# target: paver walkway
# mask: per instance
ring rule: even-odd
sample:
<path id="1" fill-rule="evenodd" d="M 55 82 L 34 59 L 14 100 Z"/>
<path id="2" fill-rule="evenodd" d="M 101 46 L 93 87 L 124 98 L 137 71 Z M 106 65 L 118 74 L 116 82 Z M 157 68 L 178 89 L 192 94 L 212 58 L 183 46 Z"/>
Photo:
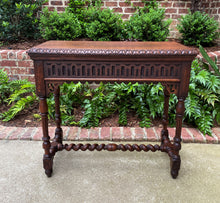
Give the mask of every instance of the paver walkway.
<path id="1" fill-rule="evenodd" d="M 64 140 L 69 141 L 87 141 L 85 140 L 91 141 L 95 140 L 110 141 L 160 141 L 160 136 L 161 128 L 157 127 L 145 128 L 135 127 L 100 127 L 88 129 L 77 127 L 67 127 L 63 126 L 63 132 Z M 5 139 L 10 140 L 42 140 L 42 132 L 41 127 L 7 127 L 0 125 L 0 141 Z M 204 136 L 198 129 L 194 128 L 182 128 L 182 136 L 183 142 L 198 143 L 220 143 L 220 128 L 212 128 L 212 137 L 206 135 Z M 168 128 L 170 135 L 170 139 L 172 140 L 175 134 L 175 128 Z M 55 131 L 55 127 L 49 127 L 49 136 L 53 137 Z"/>

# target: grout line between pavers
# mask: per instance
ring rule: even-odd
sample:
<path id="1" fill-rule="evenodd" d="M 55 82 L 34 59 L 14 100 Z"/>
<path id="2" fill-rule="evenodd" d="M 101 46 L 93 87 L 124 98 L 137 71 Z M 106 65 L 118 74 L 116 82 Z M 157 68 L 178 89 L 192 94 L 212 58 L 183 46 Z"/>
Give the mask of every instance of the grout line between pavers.
<path id="1" fill-rule="evenodd" d="M 9 133 L 5 138 L 6 139 L 8 139 L 11 135 L 13 132 L 17 130 L 17 127 L 14 128 L 16 129 L 11 130 Z M 19 137 L 18 138 L 19 140 Z"/>
<path id="2" fill-rule="evenodd" d="M 101 127 L 99 127 L 98 130 L 98 137 L 101 138 Z"/>
<path id="3" fill-rule="evenodd" d="M 186 130 L 192 138 L 193 140 L 194 143 L 195 141 L 195 139 L 193 135 L 189 129 L 187 128 L 185 128 Z"/>
<path id="4" fill-rule="evenodd" d="M 32 141 L 33 139 L 33 137 L 37 131 L 37 127 L 35 127 L 32 131 L 30 138 Z"/>
<path id="5" fill-rule="evenodd" d="M 146 140 L 147 140 L 147 133 L 145 128 L 143 128 L 144 136 L 143 134 L 143 139 Z"/>
<path id="6" fill-rule="evenodd" d="M 135 128 L 132 127 L 131 130 L 131 134 L 132 140 L 135 140 Z"/>
<path id="7" fill-rule="evenodd" d="M 207 142 L 205 135 L 203 135 L 203 134 L 199 129 L 198 131 L 201 135 L 203 137 L 204 143 L 208 143 Z"/>
<path id="8" fill-rule="evenodd" d="M 120 130 L 121 138 L 123 141 L 125 136 L 124 135 L 124 127 L 121 127 Z"/>
<path id="9" fill-rule="evenodd" d="M 66 134 L 64 137 L 65 142 L 66 141 L 68 137 L 70 129 L 70 127 L 67 127 Z"/>
<path id="10" fill-rule="evenodd" d="M 212 134 L 212 135 L 215 139 L 218 144 L 219 142 L 219 141 L 217 137 L 213 131 Z"/>
<path id="11" fill-rule="evenodd" d="M 98 133 L 98 137 L 100 141 L 101 139 L 101 128 L 99 128 Z"/>
<path id="12" fill-rule="evenodd" d="M 78 130 L 77 135 L 75 139 L 76 140 L 80 140 L 80 136 L 81 128 L 79 126 Z"/>
<path id="13" fill-rule="evenodd" d="M 90 132 L 91 128 L 89 129 L 88 130 L 88 138 L 86 139 L 90 140 Z"/>
<path id="14" fill-rule="evenodd" d="M 156 131 L 155 127 L 153 127 L 153 130 L 157 139 L 157 141 L 159 141 L 159 137 Z"/>
<path id="15" fill-rule="evenodd" d="M 27 132 L 29 128 L 25 128 L 25 129 L 20 135 L 19 137 L 18 135 L 18 139 L 22 139 L 20 138 Z"/>

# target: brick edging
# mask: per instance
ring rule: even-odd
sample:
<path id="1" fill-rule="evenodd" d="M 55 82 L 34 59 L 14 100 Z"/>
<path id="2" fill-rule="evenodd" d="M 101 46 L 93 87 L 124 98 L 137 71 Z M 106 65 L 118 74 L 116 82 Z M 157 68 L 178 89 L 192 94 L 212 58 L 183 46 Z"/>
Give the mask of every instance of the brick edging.
<path id="1" fill-rule="evenodd" d="M 157 127 L 146 128 L 134 127 L 100 127 L 88 129 L 77 127 L 69 127 L 63 126 L 63 132 L 64 140 L 67 141 L 148 141 L 152 142 L 156 141 L 160 141 L 160 134 L 161 128 Z M 0 140 L 31 140 L 38 141 L 42 139 L 42 132 L 41 127 L 7 127 L 0 125 Z M 204 136 L 198 129 L 194 128 L 182 128 L 182 139 L 184 143 L 211 143 L 215 144 L 220 143 L 220 128 L 212 128 L 212 137 L 206 135 Z M 169 128 L 170 137 L 172 141 L 175 133 L 175 128 Z M 49 134 L 52 136 L 55 130 L 55 127 L 49 127 Z"/>

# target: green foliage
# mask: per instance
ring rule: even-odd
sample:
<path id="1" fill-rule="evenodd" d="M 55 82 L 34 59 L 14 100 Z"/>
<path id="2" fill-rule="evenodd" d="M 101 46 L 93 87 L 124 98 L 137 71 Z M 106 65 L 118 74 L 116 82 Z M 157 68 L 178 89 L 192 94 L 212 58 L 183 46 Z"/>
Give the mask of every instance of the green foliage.
<path id="1" fill-rule="evenodd" d="M 112 10 L 108 9 L 101 9 L 101 0 L 96 1 L 86 0 L 76 0 L 78 1 L 71 0 L 68 6 L 68 10 L 72 12 L 79 20 L 80 24 L 82 28 L 82 32 L 80 37 L 86 37 L 92 39 L 90 40 L 103 41 L 118 40 L 122 39 L 123 22 L 119 14 L 114 13 Z"/>
<path id="2" fill-rule="evenodd" d="M 126 24 L 125 27 L 125 31 L 127 35 L 126 39 L 127 38 L 131 40 L 152 41 L 165 41 L 169 33 L 169 26 L 171 22 L 170 18 L 169 20 L 164 20 L 165 16 L 165 9 L 161 9 L 157 8 L 156 9 L 150 8 L 146 8 L 149 10 L 146 14 L 145 8 L 147 7 L 144 7 L 144 9 L 139 9 L 130 19 Z"/>
<path id="3" fill-rule="evenodd" d="M 29 81 L 25 80 L 9 81 L 7 75 L 4 71 L 0 70 L 0 78 L 1 102 L 4 103 L 8 103 L 8 105 L 12 105 L 10 109 L 6 112 L 0 114 L 0 118 L 4 121 L 8 121 L 13 119 L 16 115 L 26 108 L 31 106 L 36 100 L 37 102 L 37 98 L 34 92 L 35 90 L 35 85 L 31 84 Z"/>
<path id="4" fill-rule="evenodd" d="M 8 103 L 8 99 L 10 95 L 14 92 L 19 90 L 21 87 L 21 86 L 26 84 L 28 82 L 25 80 L 9 80 L 9 78 L 6 72 L 2 69 L 0 69 L 0 104 L 7 103 Z"/>
<path id="5" fill-rule="evenodd" d="M 82 36 L 80 37 L 87 37 L 93 40 L 103 41 L 118 40 L 122 39 L 122 36 L 123 22 L 119 14 L 114 13 L 112 10 L 108 9 L 101 9 L 101 0 L 97 1 L 81 0 L 75 1 L 71 0 L 69 4 L 69 10 L 78 18 L 83 31 L 82 32 Z"/>
<path id="6" fill-rule="evenodd" d="M 75 84 L 73 83 L 68 84 L 64 83 L 60 88 L 61 95 L 60 98 L 60 109 L 61 113 L 62 125 L 78 124 L 73 120 L 75 120 L 74 115 L 74 108 L 79 107 L 83 102 L 86 99 L 89 89 L 87 84 L 83 85 L 80 83 Z M 49 98 L 47 100 L 48 106 L 48 110 L 49 118 L 55 119 L 55 103 L 53 95 L 51 94 Z"/>
<path id="7" fill-rule="evenodd" d="M 191 77 L 190 81 L 189 92 L 188 96 L 186 99 L 185 104 L 186 108 L 185 113 L 186 116 L 185 119 L 187 122 L 195 124 L 201 131 L 202 133 L 211 135 L 211 128 L 213 124 L 215 118 L 219 124 L 220 122 L 220 113 L 219 109 L 220 105 L 220 79 L 218 75 L 216 75 L 209 70 L 204 69 L 201 63 L 197 60 L 195 60 L 192 65 Z"/>
<path id="8" fill-rule="evenodd" d="M 149 12 L 149 9 L 158 9 L 159 7 L 159 2 L 158 4 L 157 0 L 141 0 L 142 3 L 144 3 L 144 6 L 142 7 L 132 5 L 134 4 L 130 2 L 133 8 L 137 9 L 138 12 L 142 12 L 145 13 Z"/>
<path id="9" fill-rule="evenodd" d="M 85 12 L 85 29 L 87 37 L 88 37 L 93 40 L 98 41 L 110 41 L 110 40 L 114 41 L 123 39 L 122 33 L 123 27 L 123 22 L 120 15 L 113 12 L 112 10 L 108 9 L 102 9 L 96 6 L 90 6 Z"/>
<path id="10" fill-rule="evenodd" d="M 47 40 L 72 40 L 80 36 L 82 31 L 81 27 L 78 20 L 73 13 L 72 13 L 67 10 L 65 10 L 65 12 L 58 14 L 57 11 L 48 11 L 48 7 L 43 10 L 43 13 L 40 18 L 40 31 L 43 38 Z"/>
<path id="11" fill-rule="evenodd" d="M 215 72 L 216 75 L 220 76 L 220 72 L 218 67 L 216 63 L 216 62 L 213 61 L 208 55 L 202 46 L 201 45 L 199 46 L 200 52 L 205 60 L 207 61 L 207 63 L 203 62 L 203 67 L 204 65 L 207 70 L 209 69 L 209 66 L 211 66 Z M 217 62 L 217 58 L 216 56 L 216 60 Z"/>
<path id="12" fill-rule="evenodd" d="M 209 46 L 213 45 L 214 40 L 218 38 L 219 37 L 218 28 L 219 27 L 218 22 L 213 19 L 215 18 L 211 18 L 206 14 L 199 11 L 192 13 L 189 10 L 189 14 L 186 15 L 181 17 L 180 22 L 180 23 L 177 27 L 179 31 L 182 35 L 181 37 L 181 41 L 186 45 L 194 45 L 198 46 L 201 45 L 205 46 Z"/>
<path id="13" fill-rule="evenodd" d="M 38 26 L 39 21 L 37 17 L 37 13 L 41 8 L 42 4 L 46 1 L 42 0 L 35 1 L 33 0 L 22 0 L 24 1 L 16 0 L 1 0 L 0 3 L 0 40 L 5 41 L 17 41 L 23 39 L 31 39 L 40 37 Z"/>

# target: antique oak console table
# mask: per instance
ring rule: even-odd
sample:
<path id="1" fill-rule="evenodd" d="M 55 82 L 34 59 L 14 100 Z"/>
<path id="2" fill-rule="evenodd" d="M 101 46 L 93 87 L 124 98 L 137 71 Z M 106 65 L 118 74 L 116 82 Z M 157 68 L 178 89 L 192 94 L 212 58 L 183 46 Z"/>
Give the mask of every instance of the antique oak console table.
<path id="1" fill-rule="evenodd" d="M 40 100 L 39 108 L 42 119 L 43 143 L 43 148 L 45 152 L 43 158 L 43 165 L 47 176 L 50 177 L 52 173 L 53 159 L 55 153 L 64 149 L 68 151 L 72 149 L 75 151 L 80 150 L 100 150 L 117 151 L 115 150 L 130 151 L 160 151 L 165 152 L 169 155 L 171 164 L 171 174 L 173 178 L 177 178 L 181 161 L 179 153 L 181 146 L 181 138 L 182 118 L 184 114 L 184 101 L 188 93 L 188 89 L 190 76 L 191 63 L 197 54 L 195 50 L 174 42 L 102 42 L 80 41 L 49 41 L 32 48 L 27 52 L 34 61 L 34 66 L 36 86 L 36 92 Z M 164 87 L 164 114 L 162 122 L 163 126 L 161 133 L 161 145 L 157 145 L 118 144 L 113 143 L 107 144 L 69 144 L 63 144 L 63 135 L 61 125 L 59 97 L 59 86 L 65 82 L 109 82 L 156 83 L 160 82 Z M 168 121 L 168 111 L 170 94 L 176 94 L 178 98 L 178 102 L 176 108 L 176 130 L 174 139 L 171 143 L 167 129 Z M 51 143 L 48 131 L 48 108 L 46 99 L 52 91 L 55 99 L 55 109 L 56 127 L 54 139 Z"/>

